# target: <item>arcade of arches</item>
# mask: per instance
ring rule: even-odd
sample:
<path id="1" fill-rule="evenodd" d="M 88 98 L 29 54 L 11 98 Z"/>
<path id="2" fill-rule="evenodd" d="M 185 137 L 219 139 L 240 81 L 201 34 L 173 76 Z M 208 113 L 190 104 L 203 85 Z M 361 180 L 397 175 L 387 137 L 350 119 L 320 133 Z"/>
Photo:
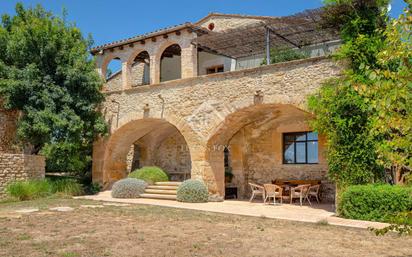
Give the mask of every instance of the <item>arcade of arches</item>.
<path id="1" fill-rule="evenodd" d="M 248 182 L 268 183 L 276 179 L 316 179 L 325 180 L 326 168 L 324 153 L 324 140 L 321 135 L 311 144 L 317 148 L 311 154 L 308 147 L 304 148 L 304 154 L 297 152 L 297 158 L 312 158 L 312 163 L 285 164 L 285 157 L 292 151 L 292 156 L 295 152 L 294 148 L 298 149 L 298 143 L 291 148 L 284 145 L 284 136 L 291 132 L 311 132 L 307 122 L 311 115 L 291 105 L 283 104 L 259 104 L 244 108 L 230 114 L 215 127 L 208 139 L 204 141 L 204 160 L 209 166 L 210 170 L 206 169 L 203 179 L 214 180 L 209 190 L 220 195 L 224 194 L 224 187 L 236 187 L 240 198 L 247 198 L 249 194 Z M 108 140 L 107 161 L 104 168 L 106 172 L 104 180 L 110 184 L 116 180 L 124 177 L 130 172 L 139 167 L 156 165 L 165 170 L 173 181 L 180 181 L 190 178 L 192 162 L 191 155 L 191 146 L 177 127 L 163 119 L 156 119 L 144 118 L 139 120 L 131 121 L 117 130 Z M 232 181 L 225 181 L 224 173 L 229 170 L 233 175 Z"/>
<path id="2" fill-rule="evenodd" d="M 159 53 L 166 52 L 168 56 L 150 55 L 150 77 L 152 81 L 153 59 L 156 64 L 155 72 L 165 67 L 163 61 L 180 57 L 182 65 L 181 78 L 158 84 L 152 84 L 128 89 L 105 92 L 106 98 L 100 109 L 109 125 L 109 135 L 96 141 L 93 150 L 93 181 L 103 184 L 107 189 L 117 180 L 125 177 L 130 171 L 142 166 L 151 165 L 161 166 L 173 180 L 181 180 L 189 178 L 203 179 L 207 185 L 211 195 L 225 196 L 225 188 L 236 187 L 240 198 L 249 196 L 248 183 L 268 183 L 277 179 L 310 179 L 322 181 L 322 190 L 329 199 L 334 198 L 333 185 L 327 181 L 327 167 L 324 156 L 324 137 L 311 132 L 308 121 L 311 117 L 305 110 L 306 96 L 315 92 L 324 80 L 338 76 L 342 67 L 330 59 L 322 57 L 264 66 L 240 71 L 227 72 L 197 77 L 187 77 L 186 71 L 191 70 L 184 62 L 189 59 L 190 53 L 181 43 L 180 56 L 178 47 L 167 48 L 173 44 L 169 42 L 158 47 Z M 234 175 L 232 181 L 225 183 L 225 169 Z M 108 81 L 105 86 L 114 87 L 113 81 Z M 136 59 L 140 52 L 136 52 L 130 58 Z M 137 59 L 147 61 L 147 55 Z M 156 79 L 160 79 L 159 72 Z"/>

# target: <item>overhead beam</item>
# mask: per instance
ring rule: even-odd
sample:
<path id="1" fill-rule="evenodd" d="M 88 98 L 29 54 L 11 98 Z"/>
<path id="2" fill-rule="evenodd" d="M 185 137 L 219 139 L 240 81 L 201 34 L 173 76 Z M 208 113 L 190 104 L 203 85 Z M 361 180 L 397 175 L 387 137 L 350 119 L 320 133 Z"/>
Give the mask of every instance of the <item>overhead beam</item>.
<path id="1" fill-rule="evenodd" d="M 277 32 L 269 27 L 270 26 L 266 26 L 267 29 L 275 35 L 287 42 L 300 49 L 301 47 L 301 46 L 293 42 L 287 38 Z"/>

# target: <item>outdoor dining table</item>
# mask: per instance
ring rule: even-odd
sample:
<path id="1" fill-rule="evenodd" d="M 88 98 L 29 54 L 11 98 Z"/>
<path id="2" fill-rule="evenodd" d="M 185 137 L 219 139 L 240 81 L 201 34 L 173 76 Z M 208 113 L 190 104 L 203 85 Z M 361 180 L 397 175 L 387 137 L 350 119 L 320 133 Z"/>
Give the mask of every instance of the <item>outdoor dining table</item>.
<path id="1" fill-rule="evenodd" d="M 282 192 L 282 197 L 290 197 L 290 190 L 291 188 L 299 186 L 299 184 L 285 183 L 279 184 L 281 183 L 277 184 L 279 183 L 273 183 L 272 181 L 272 184 L 274 184 L 278 186 L 282 187 L 283 191 Z"/>

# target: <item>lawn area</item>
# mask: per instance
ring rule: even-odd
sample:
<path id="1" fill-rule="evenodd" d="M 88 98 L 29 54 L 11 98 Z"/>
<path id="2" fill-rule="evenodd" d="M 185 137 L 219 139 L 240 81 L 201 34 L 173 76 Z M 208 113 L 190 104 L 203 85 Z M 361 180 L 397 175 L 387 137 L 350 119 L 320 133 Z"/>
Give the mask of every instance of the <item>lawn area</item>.
<path id="1" fill-rule="evenodd" d="M 142 205 L 114 206 L 105 206 L 98 208 L 87 208 L 81 205 L 103 205 L 95 201 L 64 199 L 42 199 L 34 201 L 0 204 L 0 256 L 61 256 L 65 257 L 84 256 L 412 256 L 412 237 L 399 237 L 394 234 L 378 237 L 369 231 L 361 229 L 354 229 L 321 224 L 300 223 L 263 218 L 247 217 Z M 49 211 L 49 207 L 66 206 L 74 207 L 74 211 L 64 212 Z M 17 214 L 16 209 L 38 207 L 40 211 L 28 214 Z"/>

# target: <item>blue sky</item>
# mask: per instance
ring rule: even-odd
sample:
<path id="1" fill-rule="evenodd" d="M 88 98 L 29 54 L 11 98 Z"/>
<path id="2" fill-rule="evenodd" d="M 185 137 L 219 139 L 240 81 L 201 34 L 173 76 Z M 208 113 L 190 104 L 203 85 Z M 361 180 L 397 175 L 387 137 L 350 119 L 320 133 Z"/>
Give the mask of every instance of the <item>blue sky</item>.
<path id="1" fill-rule="evenodd" d="M 49 10 L 56 14 L 61 14 L 64 6 L 68 12 L 68 20 L 76 23 L 85 35 L 91 33 L 96 45 L 102 44 L 148 32 L 161 28 L 186 22 L 194 22 L 212 12 L 239 14 L 274 16 L 282 16 L 292 14 L 310 8 L 316 8 L 322 5 L 322 0 L 206 0 L 202 1 L 184 0 L 153 0 L 149 1 L 137 0 L 58 0 L 28 0 L 24 1 L 6 0 L 0 0 L 0 14 L 14 14 L 14 7 L 17 2 L 21 2 L 26 6 L 33 6 L 39 3 Z M 393 0 L 391 15 L 398 16 L 406 4 L 402 0 Z"/>

